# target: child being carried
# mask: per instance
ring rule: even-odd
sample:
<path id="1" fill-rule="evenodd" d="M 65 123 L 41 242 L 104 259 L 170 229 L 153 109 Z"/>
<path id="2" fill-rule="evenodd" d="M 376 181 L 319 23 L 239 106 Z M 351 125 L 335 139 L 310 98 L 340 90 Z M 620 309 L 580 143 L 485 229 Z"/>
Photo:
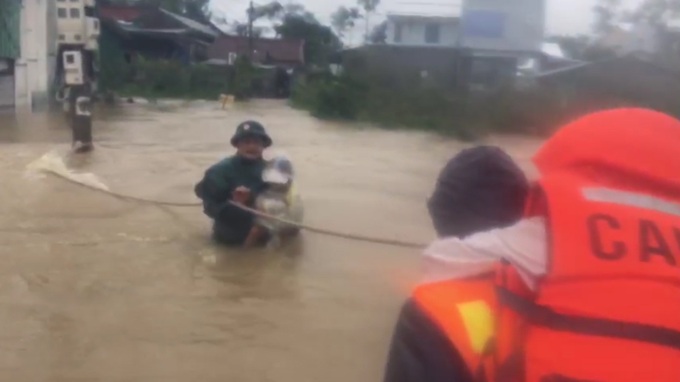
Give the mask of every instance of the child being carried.
<path id="1" fill-rule="evenodd" d="M 294 173 L 292 163 L 285 155 L 278 155 L 269 161 L 263 172 L 263 181 L 267 184 L 267 188 L 256 197 L 255 208 L 264 214 L 297 224 L 301 223 L 303 219 L 303 210 L 301 198 L 297 193 L 294 182 Z M 247 249 L 266 239 L 268 248 L 278 248 L 281 244 L 283 238 L 294 236 L 299 233 L 299 228 L 295 225 L 276 220 L 258 216 L 244 245 Z"/>

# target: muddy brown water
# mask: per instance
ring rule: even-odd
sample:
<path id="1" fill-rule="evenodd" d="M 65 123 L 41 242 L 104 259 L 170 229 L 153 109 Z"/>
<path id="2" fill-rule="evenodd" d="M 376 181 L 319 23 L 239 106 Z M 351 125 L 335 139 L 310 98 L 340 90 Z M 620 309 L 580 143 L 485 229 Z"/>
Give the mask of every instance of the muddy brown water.
<path id="1" fill-rule="evenodd" d="M 139 196 L 176 201 L 195 201 L 191 190 L 207 166 L 231 152 L 228 142 L 237 122 L 254 117 L 264 123 L 275 140 L 276 149 L 289 154 L 296 163 L 308 224 L 337 230 L 427 243 L 434 236 L 424 204 L 440 168 L 464 144 L 427 134 L 376 129 L 321 122 L 275 101 L 259 101 L 226 111 L 213 102 L 173 103 L 158 105 L 126 105 L 98 112 L 95 126 L 97 149 L 93 154 L 77 157 L 68 156 L 69 135 L 59 115 L 0 116 L 0 377 L 15 381 L 278 381 L 380 381 L 390 337 L 398 309 L 419 274 L 418 251 L 354 242 L 307 233 L 278 252 L 254 251 L 247 253 L 217 247 L 209 241 L 209 223 L 198 208 L 162 208 L 119 201 L 48 176 L 27 175 L 25 166 L 53 150 L 74 170 L 93 173 L 113 190 Z M 524 165 L 539 144 L 531 139 L 505 136 L 489 138 L 489 142 L 503 146 Z"/>

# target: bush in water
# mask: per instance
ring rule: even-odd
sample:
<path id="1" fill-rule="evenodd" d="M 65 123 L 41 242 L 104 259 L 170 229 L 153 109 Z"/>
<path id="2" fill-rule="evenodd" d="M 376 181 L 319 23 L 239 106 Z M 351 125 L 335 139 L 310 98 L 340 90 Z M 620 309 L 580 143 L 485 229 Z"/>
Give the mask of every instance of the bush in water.
<path id="1" fill-rule="evenodd" d="M 555 97 L 538 90 L 521 92 L 511 89 L 504 89 L 491 94 L 473 96 L 442 88 L 417 78 L 400 77 L 398 81 L 388 78 L 388 74 L 375 73 L 358 78 L 346 75 L 334 76 L 328 73 L 310 75 L 305 81 L 297 85 L 293 92 L 292 105 L 309 110 L 311 114 L 319 118 L 329 119 L 362 120 L 379 124 L 388 128 L 411 128 L 451 135 L 467 140 L 473 140 L 491 131 L 520 132 L 548 132 L 560 122 L 560 101 Z"/>
<path id="2" fill-rule="evenodd" d="M 126 80 L 108 86 L 107 90 L 111 90 L 127 96 L 139 96 L 153 98 L 217 99 L 220 94 L 234 94 L 240 99 L 248 98 L 250 94 L 249 90 L 252 73 L 252 68 L 249 63 L 238 65 L 233 68 L 200 64 L 196 64 L 188 66 L 172 60 L 148 60 L 140 58 L 133 64 L 127 64 L 125 71 L 129 74 Z"/>

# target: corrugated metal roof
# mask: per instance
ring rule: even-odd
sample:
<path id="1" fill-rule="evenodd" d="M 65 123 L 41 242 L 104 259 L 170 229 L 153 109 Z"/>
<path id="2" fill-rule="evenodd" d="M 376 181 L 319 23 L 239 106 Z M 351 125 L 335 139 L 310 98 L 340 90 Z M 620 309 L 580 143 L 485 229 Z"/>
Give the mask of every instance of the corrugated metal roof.
<path id="1" fill-rule="evenodd" d="M 159 8 L 160 11 L 169 16 L 174 18 L 186 26 L 190 28 L 201 32 L 213 37 L 217 37 L 217 33 L 210 27 L 195 21 L 188 18 L 168 11 L 162 8 Z"/>
<path id="2" fill-rule="evenodd" d="M 10 0 L 0 0 L 0 57 L 16 59 L 20 56 L 20 25 L 21 3 L 20 1 Z"/>

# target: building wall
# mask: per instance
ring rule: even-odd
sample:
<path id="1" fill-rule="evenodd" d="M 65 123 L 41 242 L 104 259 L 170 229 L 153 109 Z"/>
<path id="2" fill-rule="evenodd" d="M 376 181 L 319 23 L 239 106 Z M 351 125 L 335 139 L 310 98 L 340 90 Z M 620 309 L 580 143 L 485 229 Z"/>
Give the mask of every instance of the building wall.
<path id="1" fill-rule="evenodd" d="M 540 51 L 545 35 L 546 0 L 467 0 L 463 2 L 462 15 L 462 43 L 464 47 L 473 49 L 497 51 L 531 51 L 536 52 Z"/>
<path id="2" fill-rule="evenodd" d="M 435 86 L 447 89 L 453 89 L 457 84 L 457 65 L 459 53 L 454 47 L 434 49 L 424 46 L 399 46 L 383 44 L 366 46 L 347 51 L 342 55 L 343 67 L 346 72 L 354 75 L 367 76 L 376 81 L 383 81 L 407 83 L 424 80 L 433 82 Z"/>
<path id="3" fill-rule="evenodd" d="M 15 92 L 17 108 L 26 108 L 31 109 L 45 107 L 49 101 L 49 92 L 54 72 L 56 52 L 56 35 L 53 4 L 48 0 L 23 1 L 20 24 L 21 38 L 21 54 L 15 64 Z"/>
<path id="4" fill-rule="evenodd" d="M 459 26 L 456 19 L 426 18 L 421 19 L 413 18 L 412 19 L 392 18 L 388 19 L 387 34 L 387 43 L 392 45 L 411 46 L 436 46 L 453 47 L 457 45 L 459 34 Z M 439 31 L 439 42 L 435 43 L 428 43 L 426 40 L 426 30 L 428 25 L 438 25 Z M 401 40 L 396 40 L 398 28 L 401 28 Z"/>
<path id="5" fill-rule="evenodd" d="M 20 2 L 14 1 L 0 1 L 0 110 L 11 109 L 14 107 L 14 98 L 15 94 L 14 87 L 14 61 L 20 54 L 20 22 L 21 6 Z"/>

